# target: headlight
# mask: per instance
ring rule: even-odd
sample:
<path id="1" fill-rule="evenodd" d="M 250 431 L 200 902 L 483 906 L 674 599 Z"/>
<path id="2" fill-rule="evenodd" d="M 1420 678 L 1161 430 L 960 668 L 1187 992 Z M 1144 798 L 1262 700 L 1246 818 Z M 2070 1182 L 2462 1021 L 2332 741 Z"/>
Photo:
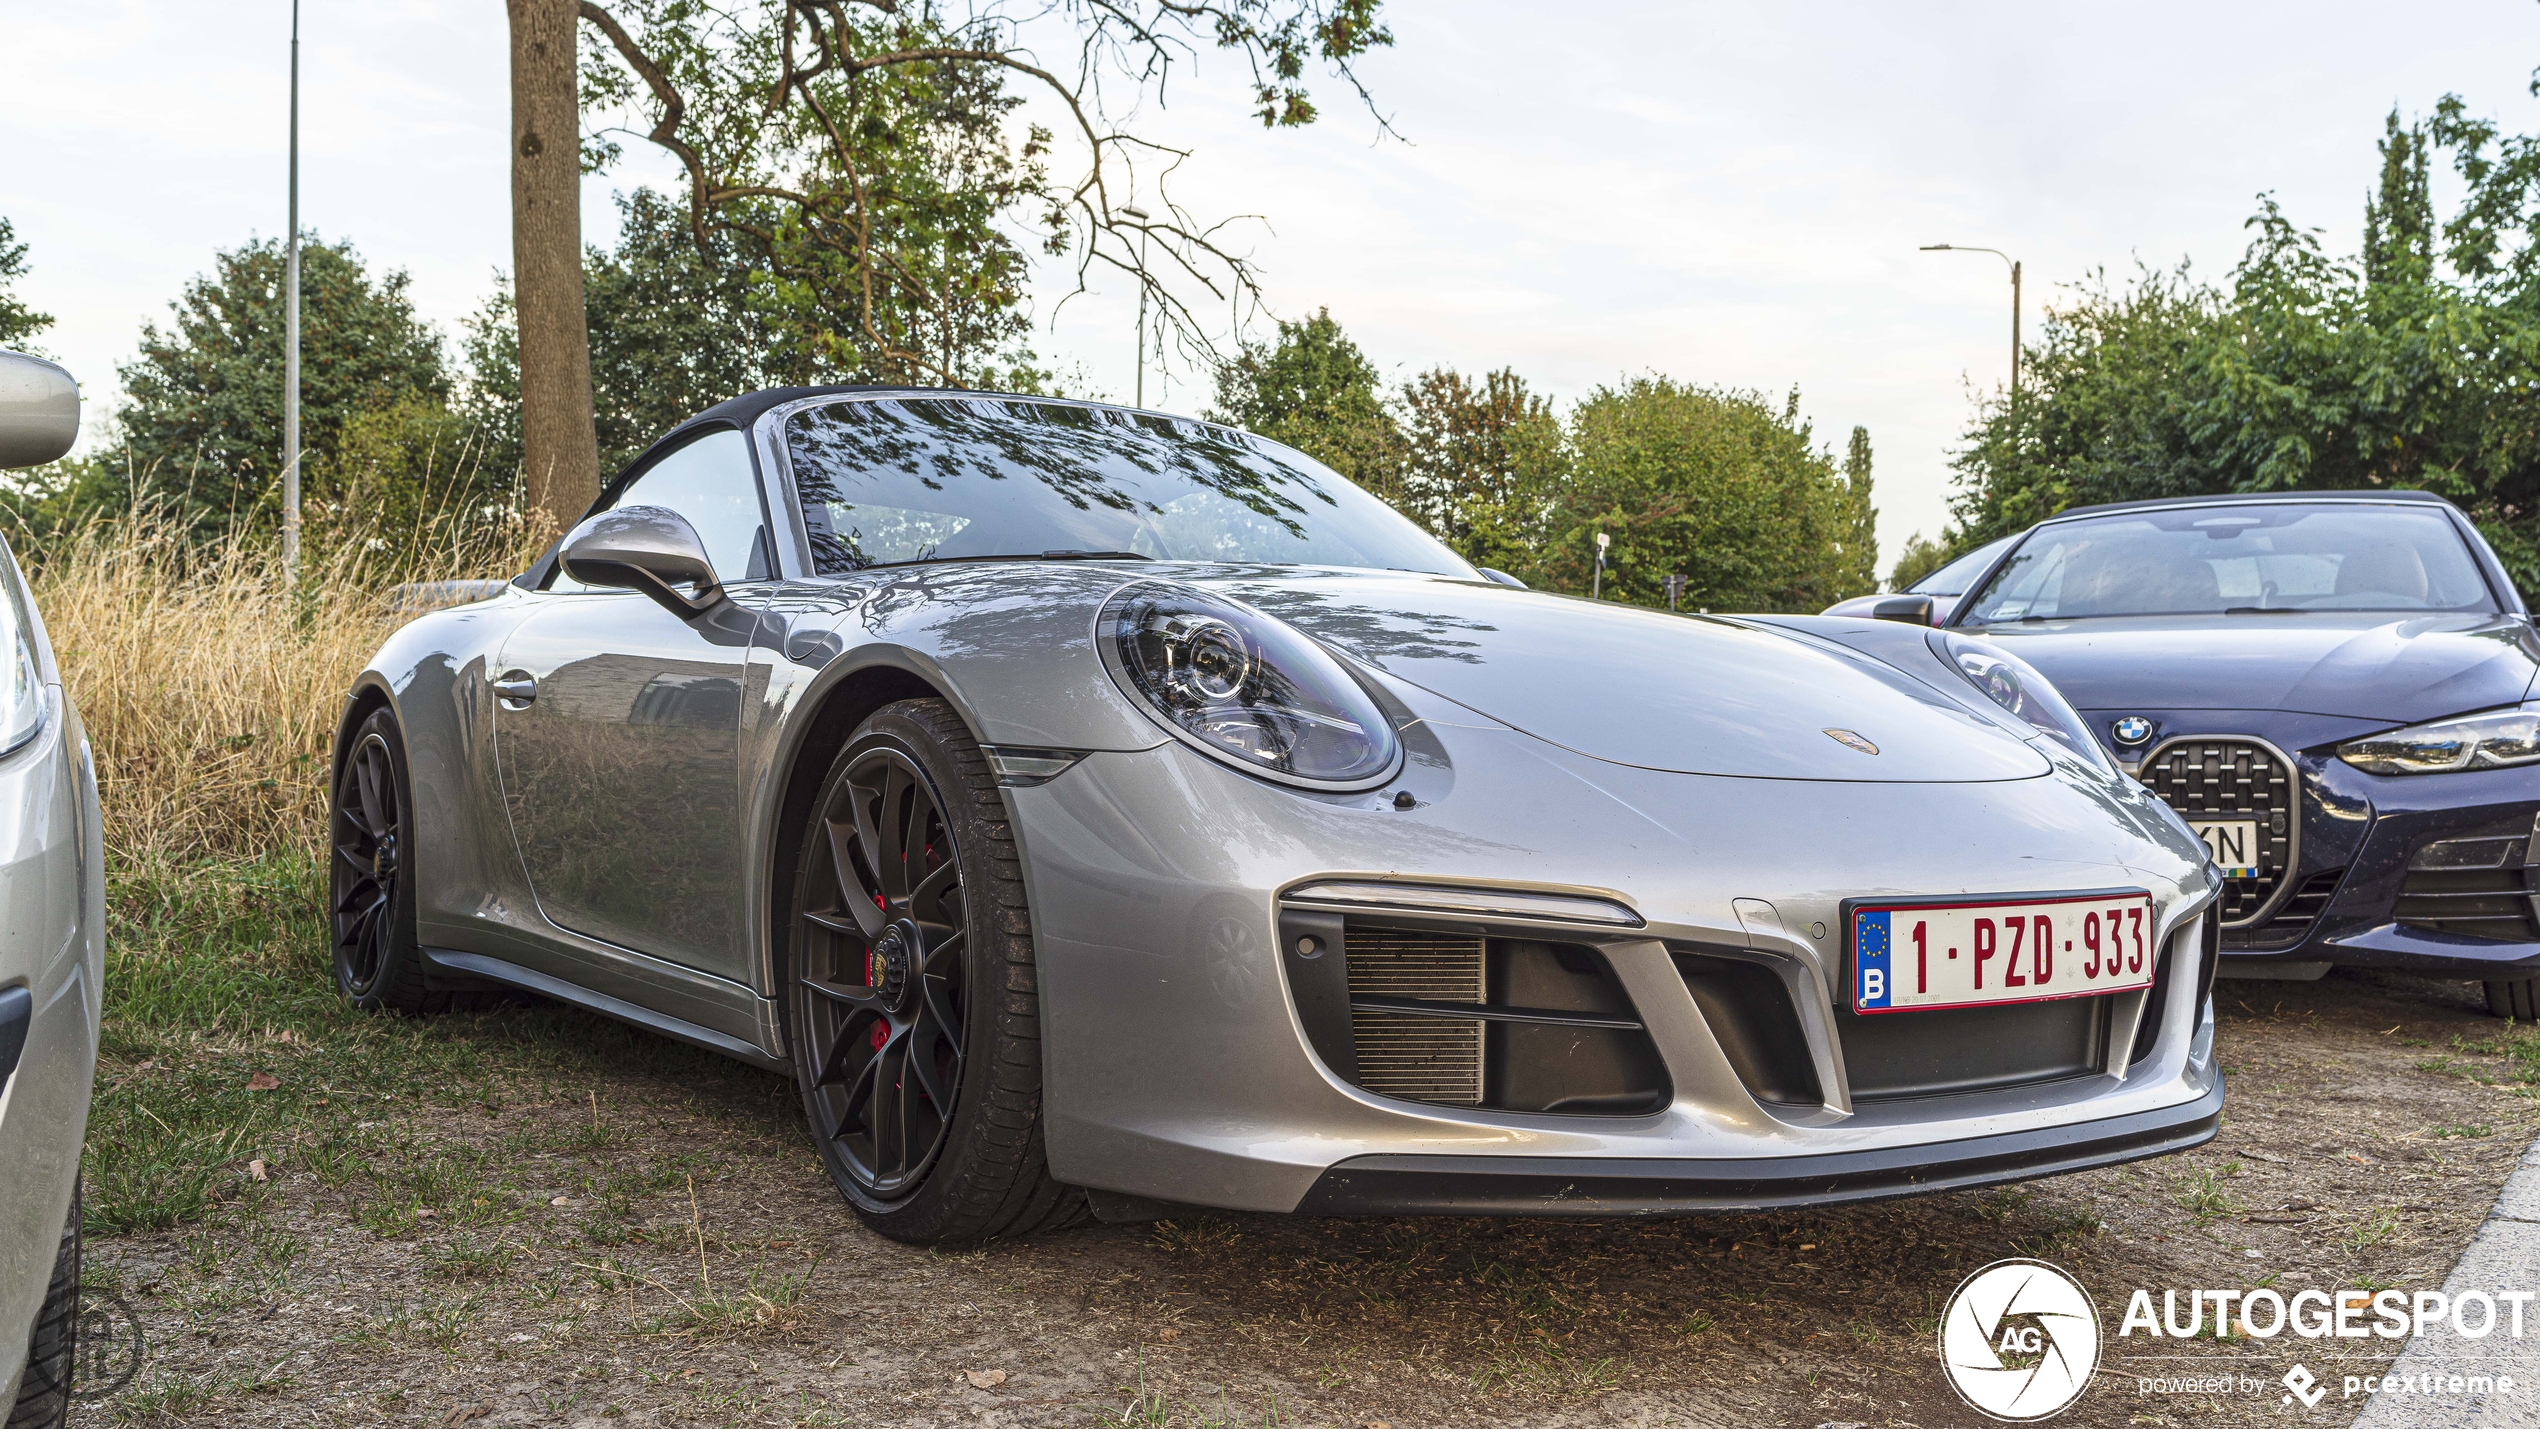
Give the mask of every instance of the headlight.
<path id="1" fill-rule="evenodd" d="M 35 658 L 33 630 L 24 605 L 25 595 L 5 546 L 0 544 L 0 661 L 6 664 L 0 671 L 0 755 L 14 751 L 34 737 L 42 725 L 45 708 L 42 685 Z"/>
<path id="2" fill-rule="evenodd" d="M 1101 643 L 1114 674 L 1172 734 L 1223 761 L 1276 780 L 1316 787 L 1365 787 L 1391 775 L 1399 747 L 1392 727 L 1370 695 L 1333 656 L 1292 628 L 1263 614 L 1201 592 L 1166 586 L 1135 586 L 1114 597 L 1101 616 Z"/>
<path id="3" fill-rule="evenodd" d="M 1948 660 L 1995 704 L 2056 741 L 2091 765 L 2104 771 L 2112 769 L 2106 753 L 2081 719 L 2042 674 L 1995 644 L 1955 634 L 1941 636 Z"/>
<path id="4" fill-rule="evenodd" d="M 2508 767 L 2540 762 L 2540 702 L 2512 709 L 2431 722 L 2349 741 L 2338 746 L 2338 756 L 2349 764 L 2372 773 L 2392 775 L 2422 774 Z"/>

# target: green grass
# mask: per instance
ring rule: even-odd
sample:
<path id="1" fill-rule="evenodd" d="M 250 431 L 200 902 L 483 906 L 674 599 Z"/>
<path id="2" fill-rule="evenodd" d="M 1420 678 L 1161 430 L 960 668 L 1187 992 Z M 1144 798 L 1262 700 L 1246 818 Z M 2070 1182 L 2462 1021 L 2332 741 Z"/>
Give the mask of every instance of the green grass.
<path id="1" fill-rule="evenodd" d="M 713 1056 L 536 999 L 427 1020 L 355 1012 L 335 992 L 323 929 L 323 872 L 312 858 L 283 854 L 256 862 L 111 869 L 102 1051 L 84 1161 L 86 1230 L 100 1238 L 196 1225 L 227 1205 L 253 1210 L 274 1184 L 251 1179 L 249 1161 L 263 1159 L 272 1178 L 308 1174 L 333 1191 L 359 1190 L 357 1217 L 376 1234 L 402 1237 L 427 1222 L 476 1232 L 489 1241 L 557 1189 L 520 1181 L 533 1147 L 517 1138 L 501 1151 L 408 1139 L 395 1128 L 417 1110 L 466 1111 L 490 1118 L 513 1087 L 556 1100 L 591 1100 L 592 1120 L 554 1139 L 564 1150 L 616 1144 L 595 1080 L 628 1065 L 712 1078 L 748 1073 Z M 685 1159 L 666 1156 L 614 1186 L 592 1187 L 582 1211 L 596 1222 L 622 1218 L 632 1196 L 678 1182 Z"/>
<path id="2" fill-rule="evenodd" d="M 2399 1224 L 2399 1213 L 2396 1207 L 2380 1207 L 2374 1209 L 2345 1232 L 2343 1239 L 2350 1250 L 2361 1250 L 2386 1240 L 2396 1232 Z"/>
<path id="3" fill-rule="evenodd" d="M 2225 1184 L 2226 1178 L 2239 1172 L 2241 1166 L 2235 1161 L 2218 1168 L 2194 1167 L 2178 1175 L 2175 1182 L 2174 1200 L 2200 1223 L 2235 1214 L 2240 1210 L 2239 1202 Z"/>

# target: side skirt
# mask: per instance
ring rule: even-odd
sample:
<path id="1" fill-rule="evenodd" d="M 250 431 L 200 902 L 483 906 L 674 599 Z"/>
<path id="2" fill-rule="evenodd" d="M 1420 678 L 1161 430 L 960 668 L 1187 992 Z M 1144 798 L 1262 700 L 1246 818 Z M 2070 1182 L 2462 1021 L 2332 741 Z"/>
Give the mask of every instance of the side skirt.
<path id="1" fill-rule="evenodd" d="M 423 947 L 424 960 L 434 968 L 519 988 L 728 1056 L 765 1070 L 790 1075 L 792 1066 L 757 1047 L 718 1031 L 603 994 L 521 965 L 478 953 Z"/>

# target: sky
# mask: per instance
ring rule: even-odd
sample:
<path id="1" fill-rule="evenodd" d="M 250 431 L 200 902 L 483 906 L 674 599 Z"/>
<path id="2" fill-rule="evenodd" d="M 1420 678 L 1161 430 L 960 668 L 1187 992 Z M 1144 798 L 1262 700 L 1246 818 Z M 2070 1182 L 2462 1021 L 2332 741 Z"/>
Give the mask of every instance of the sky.
<path id="1" fill-rule="evenodd" d="M 1979 391 L 2008 380 L 2010 292 L 2002 259 L 1917 249 L 1938 242 L 1999 248 L 2022 260 L 2029 332 L 2074 283 L 2187 260 L 2210 279 L 2228 274 L 2261 191 L 2340 252 L 2355 248 L 2385 114 L 2425 112 L 2447 92 L 2518 133 L 2539 129 L 2540 3 L 2456 0 L 2419 12 L 2334 0 L 2297 4 L 1521 4 L 1495 0 L 1386 0 L 1395 45 L 1361 66 L 1390 138 L 1339 84 L 1321 84 L 1322 123 L 1272 133 L 1248 118 L 1243 71 L 1205 55 L 1135 116 L 1135 132 L 1189 151 L 1171 193 L 1191 213 L 1220 220 L 1261 271 L 1269 312 L 1293 319 L 1325 307 L 1394 381 L 1443 364 L 1476 373 L 1505 365 L 1563 404 L 1637 374 L 1799 397 L 1820 441 L 1839 450 L 1856 423 L 1873 436 L 1883 557 L 1946 522 L 1951 456 Z M 127 0 L 0 0 L 0 210 L 31 249 L 19 296 L 58 321 L 36 341 L 81 377 L 98 428 L 140 334 L 223 247 L 285 231 L 289 0 L 170 6 Z M 302 223 L 410 276 L 417 310 L 451 337 L 509 263 L 504 9 L 488 0 L 304 0 Z M 1066 300 L 1072 272 L 1044 263 L 1035 295 L 1036 351 L 1092 394 L 1127 400 L 1135 385 L 1134 300 L 1122 283 Z M 585 182 L 586 237 L 614 232 L 613 192 L 676 173 L 636 142 L 618 170 Z M 1207 405 L 1206 376 L 1187 364 L 1148 375 L 1148 405 L 1193 412 Z"/>

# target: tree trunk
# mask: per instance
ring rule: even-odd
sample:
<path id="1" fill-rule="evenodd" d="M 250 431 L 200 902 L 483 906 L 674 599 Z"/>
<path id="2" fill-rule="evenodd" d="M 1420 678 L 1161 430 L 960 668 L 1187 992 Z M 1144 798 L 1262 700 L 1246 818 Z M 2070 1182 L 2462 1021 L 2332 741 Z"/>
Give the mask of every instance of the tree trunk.
<path id="1" fill-rule="evenodd" d="M 576 0 L 507 0 L 511 38 L 513 238 L 525 492 L 529 508 L 552 520 L 560 532 L 577 522 L 599 491 L 579 218 L 579 156 Z"/>

